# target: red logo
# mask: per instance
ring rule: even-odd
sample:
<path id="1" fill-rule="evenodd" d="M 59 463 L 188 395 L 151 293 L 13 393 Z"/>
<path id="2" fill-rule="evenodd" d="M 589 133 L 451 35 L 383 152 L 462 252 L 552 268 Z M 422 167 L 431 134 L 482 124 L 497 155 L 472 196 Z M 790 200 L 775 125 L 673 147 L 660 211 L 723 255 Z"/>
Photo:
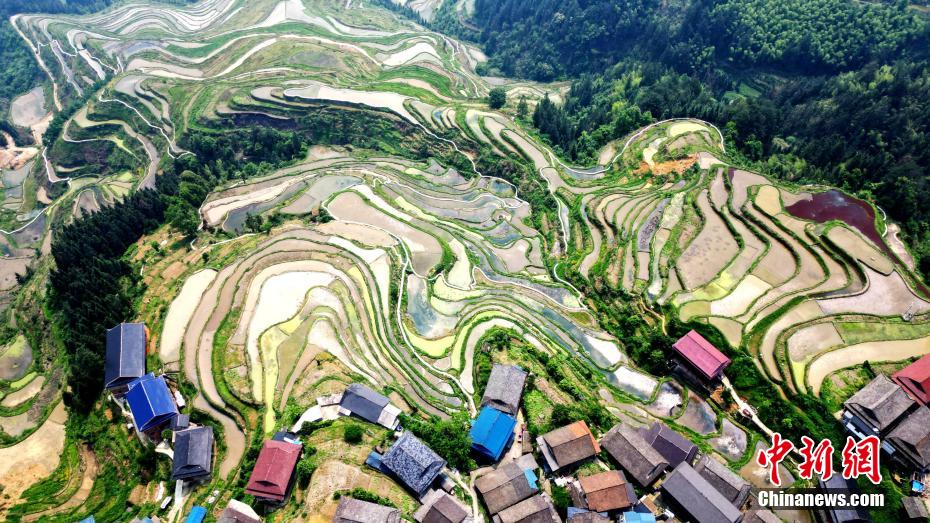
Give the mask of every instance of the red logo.
<path id="1" fill-rule="evenodd" d="M 756 459 L 758 465 L 762 467 L 771 467 L 770 474 L 770 481 L 774 486 L 781 486 L 781 481 L 779 469 L 779 465 L 795 447 L 792 442 L 783 439 L 780 433 L 774 433 L 772 436 L 772 444 L 770 448 L 766 450 L 761 450 Z"/>
<path id="2" fill-rule="evenodd" d="M 864 475 L 874 484 L 879 484 L 882 479 L 879 462 L 881 446 L 880 440 L 875 436 L 870 436 L 858 441 L 849 436 L 842 451 L 842 478 L 847 479 L 855 479 Z M 834 449 L 830 440 L 824 439 L 815 445 L 815 441 L 807 436 L 802 436 L 802 447 L 797 449 L 803 459 L 798 468 L 800 478 L 811 480 L 816 472 L 825 482 L 833 476 L 833 461 Z M 776 486 L 782 485 L 778 465 L 796 448 L 793 443 L 783 438 L 780 433 L 772 433 L 772 445 L 767 449 L 761 449 L 756 458 L 757 464 L 762 467 L 770 467 L 770 482 Z"/>
<path id="3" fill-rule="evenodd" d="M 801 478 L 811 480 L 815 472 L 821 476 L 824 481 L 829 480 L 833 474 L 833 459 L 834 450 L 831 442 L 827 439 L 822 440 L 815 446 L 814 440 L 806 436 L 802 436 L 802 440 L 803 446 L 799 450 L 804 460 L 799 466 L 799 474 Z"/>
<path id="4" fill-rule="evenodd" d="M 879 484 L 882 479 L 879 465 L 880 441 L 876 436 L 869 436 L 857 442 L 851 437 L 847 437 L 847 441 L 842 453 L 842 463 L 843 469 L 842 474 L 845 479 L 852 479 L 864 475 L 874 484 Z"/>

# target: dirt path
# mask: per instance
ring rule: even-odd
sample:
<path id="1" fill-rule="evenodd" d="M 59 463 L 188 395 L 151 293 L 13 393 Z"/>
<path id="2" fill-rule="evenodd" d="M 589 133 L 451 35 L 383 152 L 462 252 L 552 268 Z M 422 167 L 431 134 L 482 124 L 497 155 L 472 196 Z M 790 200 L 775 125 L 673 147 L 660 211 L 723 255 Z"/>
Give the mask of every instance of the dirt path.
<path id="1" fill-rule="evenodd" d="M 864 363 L 866 361 L 874 362 L 887 361 L 900 361 L 930 353 L 930 337 L 925 337 L 912 340 L 903 340 L 868 342 L 855 345 L 829 352 L 814 360 L 808 367 L 807 381 L 815 395 L 819 396 L 823 381 L 832 372 Z"/>

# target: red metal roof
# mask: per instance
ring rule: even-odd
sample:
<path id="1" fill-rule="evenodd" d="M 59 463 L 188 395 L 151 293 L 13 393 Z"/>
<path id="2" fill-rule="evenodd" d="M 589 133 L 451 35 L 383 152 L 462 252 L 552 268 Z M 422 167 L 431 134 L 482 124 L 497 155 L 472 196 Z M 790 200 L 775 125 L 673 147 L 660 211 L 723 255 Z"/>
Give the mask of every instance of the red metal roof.
<path id="1" fill-rule="evenodd" d="M 259 497 L 281 501 L 285 498 L 291 477 L 301 452 L 301 446 L 281 441 L 270 440 L 265 442 L 259 455 L 246 488 L 244 492 Z"/>
<path id="2" fill-rule="evenodd" d="M 915 400 L 925 405 L 930 403 L 930 353 L 903 369 L 892 375 L 892 379 L 901 386 L 904 391 Z"/>
<path id="3" fill-rule="evenodd" d="M 708 379 L 716 379 L 729 364 L 731 360 L 727 357 L 702 336 L 692 329 L 673 345 L 674 349 L 686 360 L 690 363 Z"/>

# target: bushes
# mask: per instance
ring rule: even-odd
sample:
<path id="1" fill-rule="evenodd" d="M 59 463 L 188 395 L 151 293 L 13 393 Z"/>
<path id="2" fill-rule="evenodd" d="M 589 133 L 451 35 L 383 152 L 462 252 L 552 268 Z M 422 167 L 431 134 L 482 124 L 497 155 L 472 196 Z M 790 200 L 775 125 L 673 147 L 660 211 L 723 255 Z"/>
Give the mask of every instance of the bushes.
<path id="1" fill-rule="evenodd" d="M 409 430 L 437 453 L 441 457 L 447 461 L 450 467 L 467 473 L 477 467 L 471 456 L 471 440 L 469 434 L 471 423 L 466 412 L 457 412 L 444 421 L 434 416 L 426 420 L 405 415 L 401 415 L 401 423 L 405 429 Z"/>
<path id="2" fill-rule="evenodd" d="M 345 426 L 343 433 L 343 438 L 346 443 L 357 444 L 361 442 L 364 432 L 363 428 L 359 424 L 352 423 Z"/>

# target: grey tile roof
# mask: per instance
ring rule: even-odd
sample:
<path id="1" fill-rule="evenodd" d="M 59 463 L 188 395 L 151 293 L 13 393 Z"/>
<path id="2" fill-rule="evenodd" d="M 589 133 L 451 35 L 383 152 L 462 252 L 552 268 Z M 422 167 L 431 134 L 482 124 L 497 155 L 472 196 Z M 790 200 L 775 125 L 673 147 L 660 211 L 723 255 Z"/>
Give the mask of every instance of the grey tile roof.
<path id="1" fill-rule="evenodd" d="M 922 498 L 916 497 L 904 497 L 902 500 L 905 512 L 908 518 L 912 520 L 918 520 L 926 522 L 928 516 L 928 512 L 926 504 Z"/>
<path id="2" fill-rule="evenodd" d="M 480 405 L 493 407 L 503 412 L 516 416 L 520 403 L 527 373 L 518 366 L 494 364 L 492 368 Z"/>
<path id="3" fill-rule="evenodd" d="M 216 522 L 221 523 L 261 523 L 261 519 L 257 514 L 252 507 L 232 498 Z"/>
<path id="4" fill-rule="evenodd" d="M 118 387 L 126 384 L 130 381 L 145 375 L 146 331 L 143 323 L 122 323 L 106 331 L 105 379 L 104 384 L 106 388 Z"/>
<path id="5" fill-rule="evenodd" d="M 901 388 L 885 375 L 880 374 L 868 384 L 847 400 L 844 404 L 847 410 L 854 414 L 874 428 L 883 433 L 888 429 L 902 416 L 916 404 Z"/>
<path id="6" fill-rule="evenodd" d="M 860 507 L 854 508 L 835 508 L 826 510 L 830 521 L 833 523 L 853 523 L 872 522 L 866 510 Z M 857 481 L 844 479 L 841 474 L 834 474 L 829 480 L 825 482 L 821 479 L 818 483 L 820 490 L 825 491 L 835 489 L 848 491 L 857 493 L 861 492 L 856 482 Z"/>
<path id="7" fill-rule="evenodd" d="M 910 414 L 895 426 L 888 434 L 886 440 L 906 456 L 916 467 L 922 469 L 930 467 L 930 410 L 926 406 L 921 406 Z"/>
<path id="8" fill-rule="evenodd" d="M 616 425 L 602 438 L 601 443 L 603 447 L 633 479 L 643 486 L 651 485 L 665 470 L 668 465 L 667 461 L 653 448 L 645 441 L 638 430 L 621 423 Z"/>
<path id="9" fill-rule="evenodd" d="M 782 520 L 772 512 L 766 509 L 754 509 L 747 512 L 742 522 L 743 523 L 782 523 Z"/>
<path id="10" fill-rule="evenodd" d="M 398 509 L 372 503 L 348 497 L 343 497 L 340 501 L 333 519 L 333 523 L 400 523 L 401 519 L 399 510 Z"/>
<path id="11" fill-rule="evenodd" d="M 212 464 L 214 436 L 212 427 L 199 427 L 180 431 L 175 434 L 175 441 L 172 479 L 189 479 L 209 475 L 212 471 Z"/>
<path id="12" fill-rule="evenodd" d="M 550 500 L 546 497 L 542 495 L 536 495 L 520 502 L 515 505 L 508 508 L 495 515 L 493 519 L 496 523 L 538 523 L 561 522 Z"/>
<path id="13" fill-rule="evenodd" d="M 537 438 L 543 454 L 551 470 L 555 471 L 559 469 L 593 457 L 600 451 L 599 445 L 594 438 L 587 425 L 584 421 L 577 421 L 568 425 L 558 428 Z"/>
<path id="14" fill-rule="evenodd" d="M 411 490 L 417 493 L 418 497 L 422 497 L 447 463 L 420 440 L 409 432 L 404 432 L 382 458 L 382 465 Z"/>
<path id="15" fill-rule="evenodd" d="M 687 463 L 682 463 L 662 482 L 661 489 L 678 504 L 680 508 L 687 512 L 696 523 L 737 523 L 742 517 L 742 513 L 727 500 Z"/>
<path id="16" fill-rule="evenodd" d="M 708 455 L 705 455 L 694 468 L 696 471 L 737 508 L 741 507 L 748 497 L 750 493 L 750 484 L 732 471 L 724 464 Z"/>
<path id="17" fill-rule="evenodd" d="M 414 515 L 414 519 L 420 523 L 462 523 L 470 516 L 465 507 L 456 499 L 442 490 L 432 490 L 423 501 L 423 505 L 418 509 Z"/>
<path id="18" fill-rule="evenodd" d="M 372 423 L 378 423 L 382 410 L 391 403 L 388 398 L 359 383 L 352 383 L 345 391 L 342 396 L 340 406 L 351 412 L 355 415 Z"/>
<path id="19" fill-rule="evenodd" d="M 670 467 L 675 467 L 682 462 L 687 462 L 691 464 L 698 450 L 697 446 L 693 443 L 685 438 L 662 422 L 656 421 L 649 429 L 643 432 L 643 437 L 668 463 Z"/>
<path id="20" fill-rule="evenodd" d="M 499 466 L 495 469 L 479 477 L 475 482 L 475 487 L 481 495 L 490 514 L 495 514 L 531 496 L 539 491 L 537 485 L 531 485 L 522 468 L 516 461 L 510 461 Z"/>

